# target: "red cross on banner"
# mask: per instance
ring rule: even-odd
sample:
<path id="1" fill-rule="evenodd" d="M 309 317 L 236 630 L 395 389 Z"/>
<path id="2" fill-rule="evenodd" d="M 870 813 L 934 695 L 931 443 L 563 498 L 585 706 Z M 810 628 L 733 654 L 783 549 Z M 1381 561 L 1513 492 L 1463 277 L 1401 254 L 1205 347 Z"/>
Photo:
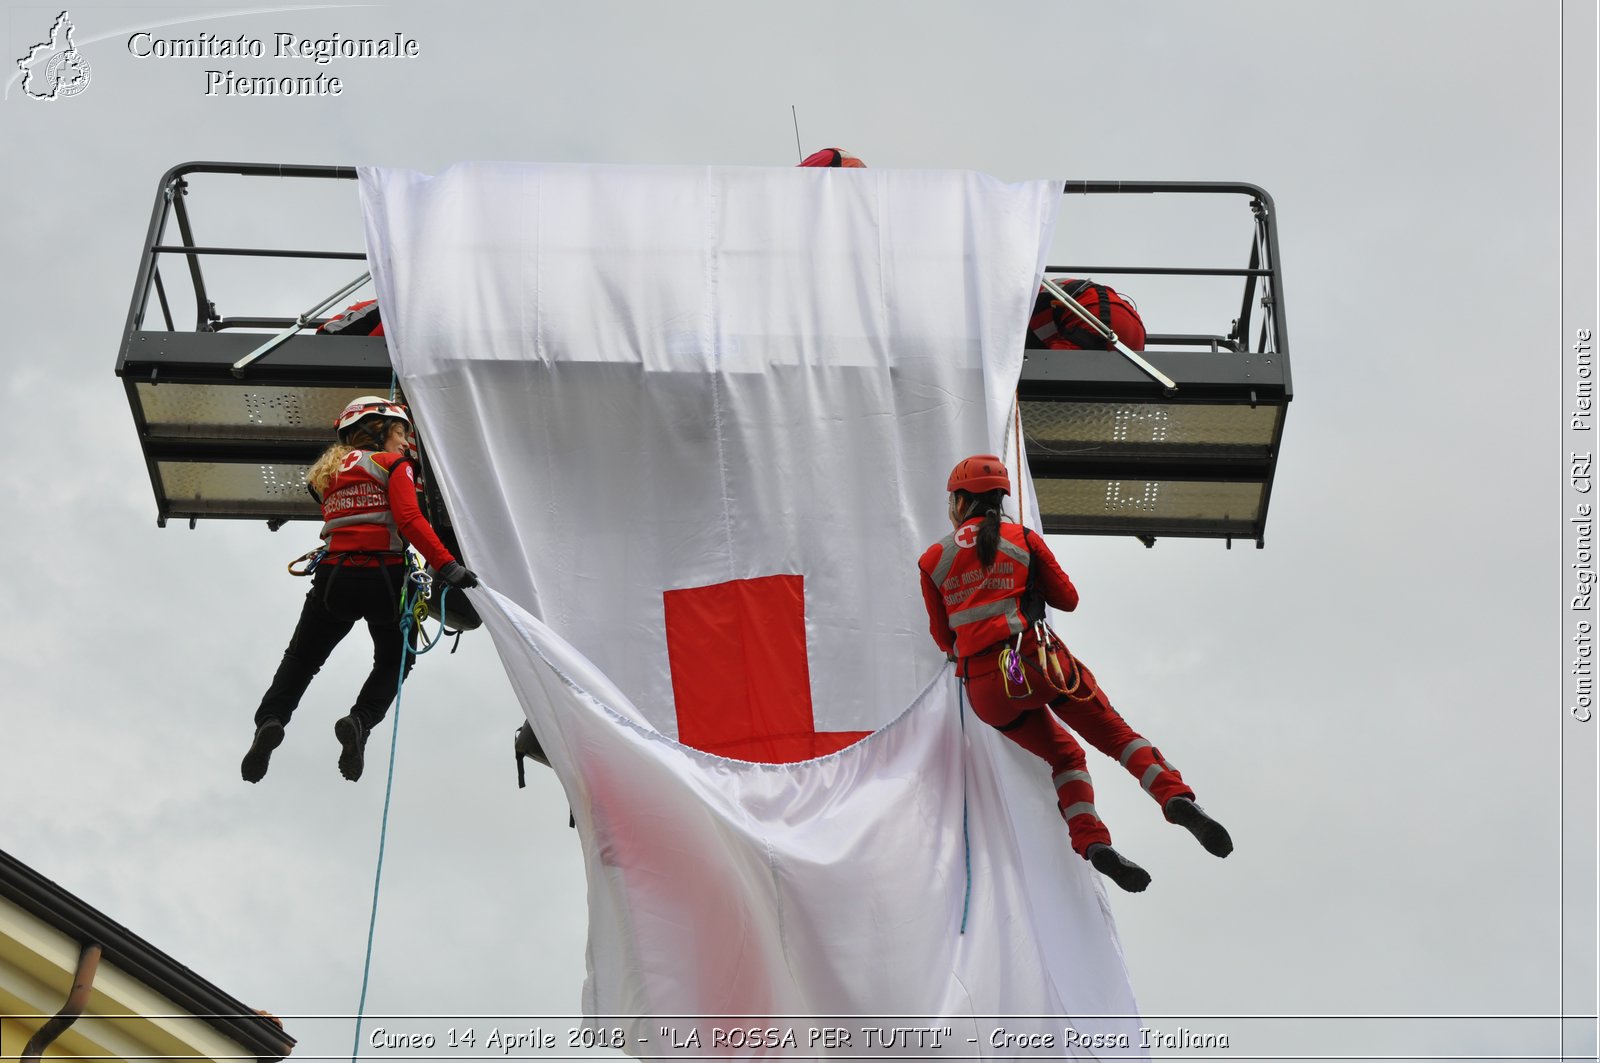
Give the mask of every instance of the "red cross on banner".
<path id="1" fill-rule="evenodd" d="M 866 731 L 821 732 L 815 731 L 806 645 L 803 579 L 798 575 L 777 575 L 664 592 L 665 626 L 680 743 L 728 758 L 770 763 L 786 763 L 814 758 L 842 749 L 870 733 Z"/>

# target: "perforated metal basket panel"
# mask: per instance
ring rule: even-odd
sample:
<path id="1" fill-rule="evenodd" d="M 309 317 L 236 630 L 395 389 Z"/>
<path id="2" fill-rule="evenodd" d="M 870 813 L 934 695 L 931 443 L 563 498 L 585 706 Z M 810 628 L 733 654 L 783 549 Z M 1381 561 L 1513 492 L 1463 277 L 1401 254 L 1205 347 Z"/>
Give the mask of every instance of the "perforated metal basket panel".
<path id="1" fill-rule="evenodd" d="M 162 491 L 174 516 L 246 517 L 251 516 L 320 519 L 320 509 L 308 493 L 305 484 L 306 466 L 285 464 L 174 462 L 156 462 Z"/>
<path id="2" fill-rule="evenodd" d="M 349 388 L 327 388 L 262 385 L 236 386 L 220 384 L 138 383 L 135 390 L 151 438 L 180 439 L 202 438 L 332 442 L 337 416 L 355 393 Z"/>
<path id="3" fill-rule="evenodd" d="M 1020 408 L 1028 450 L 1048 454 L 1182 451 L 1188 455 L 1201 456 L 1268 452 L 1284 408 L 1280 406 L 1216 405 L 1050 401 L 1023 401 Z"/>
<path id="4" fill-rule="evenodd" d="M 1262 484 L 1206 481 L 1161 481 L 1035 478 L 1035 486 L 1045 527 L 1058 530 L 1113 531 L 1128 529 L 1147 531 L 1166 525 L 1189 530 L 1244 534 L 1254 527 L 1259 518 L 1263 492 Z"/>

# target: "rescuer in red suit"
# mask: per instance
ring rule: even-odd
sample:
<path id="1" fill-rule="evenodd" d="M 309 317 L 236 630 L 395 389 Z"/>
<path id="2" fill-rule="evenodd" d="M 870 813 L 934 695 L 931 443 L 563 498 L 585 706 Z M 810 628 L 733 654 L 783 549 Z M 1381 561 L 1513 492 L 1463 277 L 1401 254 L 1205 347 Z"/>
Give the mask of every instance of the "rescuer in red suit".
<path id="1" fill-rule="evenodd" d="M 1130 728 L 1111 706 L 1092 675 L 1042 624 L 1045 604 L 1067 612 L 1076 609 L 1079 594 L 1041 537 L 1003 518 L 1001 507 L 1010 487 L 1008 471 L 996 455 L 976 455 L 959 461 L 948 479 L 949 515 L 955 531 L 928 549 L 920 559 L 921 584 L 933 639 L 957 665 L 975 715 L 1048 763 L 1074 850 L 1124 889 L 1135 893 L 1148 887 L 1150 875 L 1111 847 L 1111 835 L 1097 814 L 1084 752 L 1063 722 L 1129 771 L 1161 806 L 1167 819 L 1188 829 L 1210 853 L 1223 858 L 1233 849 L 1228 832 L 1194 803 L 1194 792 L 1154 746 Z"/>
<path id="2" fill-rule="evenodd" d="M 362 396 L 349 403 L 336 422 L 339 441 L 322 455 L 307 474 L 310 488 L 321 504 L 325 522 L 322 531 L 326 552 L 317 563 L 295 632 L 255 716 L 256 732 L 240 769 L 245 781 L 255 783 L 265 776 L 272 751 L 283 741 L 285 728 L 314 675 L 357 621 L 365 619 L 375 647 L 373 667 L 350 712 L 333 727 L 341 748 L 338 765 L 343 777 L 354 782 L 362 774 L 366 736 L 384 717 L 401 681 L 402 657 L 408 674 L 414 658 L 402 646 L 400 603 L 406 573 L 405 544 L 412 544 L 450 587 L 476 587 L 478 578 L 451 555 L 420 511 L 411 460 L 411 421 L 405 406 L 378 396 Z"/>

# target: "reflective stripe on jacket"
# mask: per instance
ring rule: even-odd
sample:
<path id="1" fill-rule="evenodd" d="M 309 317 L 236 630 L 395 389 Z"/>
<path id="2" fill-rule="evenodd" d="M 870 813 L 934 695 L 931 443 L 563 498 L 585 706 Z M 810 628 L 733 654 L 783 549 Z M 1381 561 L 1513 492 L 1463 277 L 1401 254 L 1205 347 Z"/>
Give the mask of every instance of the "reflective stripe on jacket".
<path id="1" fill-rule="evenodd" d="M 941 649 L 965 658 L 1020 632 L 1029 625 L 1020 605 L 1031 568 L 1048 604 L 1068 612 L 1077 607 L 1078 594 L 1042 539 L 1018 524 L 1002 522 L 996 560 L 987 570 L 979 564 L 976 540 L 982 517 L 975 517 L 928 549 L 919 561 L 924 599 L 930 619 L 930 633 Z"/>
<path id="2" fill-rule="evenodd" d="M 342 563 L 337 555 L 347 555 L 350 563 L 375 563 L 371 555 L 393 553 L 397 562 L 409 541 L 436 570 L 454 559 L 425 519 L 418 506 L 411 463 L 400 454 L 355 449 L 345 457 L 321 504 L 325 522 L 321 534 L 335 563 Z"/>

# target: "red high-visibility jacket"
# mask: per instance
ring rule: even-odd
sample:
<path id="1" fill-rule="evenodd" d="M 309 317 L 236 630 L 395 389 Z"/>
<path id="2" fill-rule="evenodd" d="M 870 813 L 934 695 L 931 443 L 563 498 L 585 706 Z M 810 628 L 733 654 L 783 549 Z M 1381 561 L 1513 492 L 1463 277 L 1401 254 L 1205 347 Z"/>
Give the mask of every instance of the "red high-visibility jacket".
<path id="1" fill-rule="evenodd" d="M 919 560 L 922 591 L 928 613 L 932 637 L 942 650 L 962 658 L 971 657 L 1030 627 L 1020 608 L 1030 569 L 1037 565 L 1036 579 L 1047 604 L 1066 612 L 1075 609 L 1079 599 L 1077 591 L 1041 538 L 1016 523 L 1002 522 L 999 547 L 993 566 L 986 570 L 979 564 L 976 542 L 982 516 L 967 519 L 957 530 L 929 548 Z"/>
<path id="2" fill-rule="evenodd" d="M 355 449 L 347 455 L 321 503 L 325 522 L 321 533 L 330 554 L 323 563 L 365 565 L 401 562 L 406 542 L 416 547 L 435 570 L 455 560 L 423 516 L 417 498 L 412 463 L 402 455 Z M 375 559 L 374 554 L 394 555 Z"/>

